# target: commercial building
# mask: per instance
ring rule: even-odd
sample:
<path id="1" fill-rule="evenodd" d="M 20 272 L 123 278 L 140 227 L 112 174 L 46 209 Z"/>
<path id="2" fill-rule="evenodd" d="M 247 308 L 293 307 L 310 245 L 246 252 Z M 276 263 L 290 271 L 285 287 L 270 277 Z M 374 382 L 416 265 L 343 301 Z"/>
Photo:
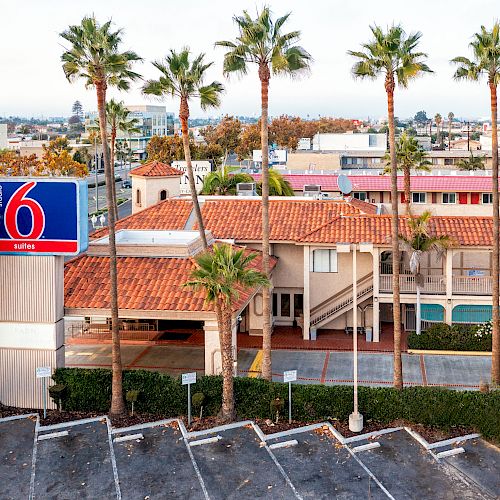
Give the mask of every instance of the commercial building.
<path id="1" fill-rule="evenodd" d="M 5 149 L 8 147 L 7 130 L 7 124 L 4 124 L 0 123 L 0 149 Z"/>
<path id="2" fill-rule="evenodd" d="M 312 148 L 315 151 L 355 151 L 359 150 L 380 151 L 385 151 L 387 147 L 387 135 L 374 133 L 318 133 L 313 137 Z"/>

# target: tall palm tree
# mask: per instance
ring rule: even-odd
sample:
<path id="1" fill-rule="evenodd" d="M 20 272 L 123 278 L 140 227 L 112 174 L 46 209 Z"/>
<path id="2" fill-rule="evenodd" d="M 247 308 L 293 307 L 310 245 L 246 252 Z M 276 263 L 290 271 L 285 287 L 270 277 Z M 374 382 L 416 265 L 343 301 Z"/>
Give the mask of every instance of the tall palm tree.
<path id="1" fill-rule="evenodd" d="M 448 126 L 449 124 L 448 133 L 448 150 L 451 150 L 452 132 L 452 125 L 454 117 L 454 113 L 450 111 L 448 114 Z"/>
<path id="2" fill-rule="evenodd" d="M 460 159 L 457 165 L 458 169 L 464 171 L 485 170 L 485 160 L 484 156 L 478 155 L 474 155 L 472 151 L 471 151 L 468 159 Z"/>
<path id="3" fill-rule="evenodd" d="M 273 21 L 269 7 L 264 7 L 254 20 L 245 9 L 241 16 L 233 16 L 238 29 L 238 37 L 233 41 L 220 41 L 215 44 L 228 50 L 225 55 L 223 68 L 226 75 L 233 73 L 245 75 L 250 65 L 256 65 L 261 86 L 261 120 L 262 180 L 262 236 L 263 266 L 264 272 L 269 278 L 269 256 L 270 252 L 269 237 L 269 169 L 268 156 L 269 152 L 268 141 L 268 98 L 271 75 L 281 75 L 296 76 L 309 69 L 311 58 L 310 54 L 297 44 L 300 38 L 300 31 L 293 31 L 283 34 L 282 29 L 291 14 L 289 13 Z M 262 377 L 268 380 L 272 379 L 271 366 L 271 312 L 270 289 L 266 287 L 263 292 L 263 348 Z"/>
<path id="4" fill-rule="evenodd" d="M 490 98 L 492 129 L 492 180 L 493 228 L 492 275 L 493 279 L 492 294 L 492 319 L 493 329 L 492 352 L 492 382 L 500 385 L 500 331 L 499 296 L 499 263 L 500 245 L 499 214 L 498 163 L 497 88 L 500 81 L 500 23 L 496 22 L 490 31 L 482 25 L 480 32 L 473 35 L 473 39 L 470 45 L 474 58 L 456 57 L 451 61 L 459 66 L 454 75 L 455 79 L 463 79 L 477 81 L 485 74 L 490 92 Z"/>
<path id="5" fill-rule="evenodd" d="M 224 88 L 220 82 L 214 81 L 208 85 L 204 85 L 207 70 L 211 67 L 213 63 L 204 63 L 205 54 L 200 54 L 191 61 L 189 48 L 185 47 L 178 52 L 171 50 L 164 60 L 154 62 L 153 66 L 161 73 L 158 80 L 148 80 L 142 88 L 143 93 L 147 95 L 179 97 L 180 101 L 179 116 L 181 124 L 183 144 L 185 158 L 192 200 L 199 229 L 204 248 L 207 248 L 207 243 L 204 224 L 197 195 L 191 159 L 188 124 L 189 114 L 189 101 L 198 97 L 202 110 L 219 107 Z"/>
<path id="6" fill-rule="evenodd" d="M 404 194 L 406 210 L 406 214 L 410 216 L 411 190 L 411 170 L 425 171 L 427 172 L 431 171 L 430 167 L 431 163 L 427 158 L 427 154 L 423 149 L 415 138 L 403 131 L 396 144 L 396 151 L 398 170 L 402 170 L 404 175 Z M 390 154 L 386 154 L 384 158 L 388 163 L 384 170 L 384 173 L 391 173 Z"/>
<path id="7" fill-rule="evenodd" d="M 441 131 L 440 127 L 442 123 L 442 116 L 438 113 L 434 116 L 434 121 L 436 125 L 436 145 L 440 146 L 441 144 Z"/>
<path id="8" fill-rule="evenodd" d="M 426 54 L 416 50 L 421 37 L 420 31 L 407 36 L 402 27 L 398 25 L 390 27 L 386 32 L 376 25 L 370 28 L 373 36 L 371 41 L 362 45 L 363 51 L 348 51 L 357 61 L 352 70 L 354 77 L 375 79 L 382 74 L 384 78 L 384 84 L 387 97 L 389 137 L 389 145 L 391 164 L 392 241 L 393 275 L 393 291 L 394 347 L 394 386 L 402 389 L 401 326 L 399 269 L 400 261 L 398 231 L 398 200 L 397 177 L 397 154 L 395 136 L 394 109 L 394 95 L 396 83 L 405 88 L 409 85 L 410 81 L 426 72 L 431 71 L 425 63 Z"/>
<path id="9" fill-rule="evenodd" d="M 250 267 L 251 262 L 258 256 L 254 253 L 246 253 L 243 249 L 235 250 L 230 244 L 215 244 L 211 250 L 198 254 L 195 258 L 197 266 L 192 272 L 189 281 L 184 285 L 192 288 L 204 290 L 206 294 L 206 302 L 214 304 L 217 315 L 222 361 L 223 391 L 222 398 L 222 418 L 227 421 L 234 420 L 233 362 L 232 335 L 232 324 L 233 304 L 238 298 L 238 289 L 245 288 L 267 287 L 271 284 L 265 274 Z"/>
<path id="10" fill-rule="evenodd" d="M 93 87 L 96 91 L 101 141 L 103 145 L 107 145 L 106 94 L 108 87 L 116 87 L 120 90 L 128 90 L 131 81 L 138 79 L 140 75 L 132 71 L 132 64 L 142 59 L 133 51 L 119 51 L 122 40 L 122 29 L 112 31 L 111 20 L 101 25 L 94 17 L 85 17 L 79 25 L 72 25 L 59 35 L 70 45 L 61 56 L 63 70 L 68 80 L 73 81 L 80 78 L 84 80 L 87 87 Z M 112 397 L 110 414 L 121 415 L 125 410 L 122 387 L 122 368 L 120 347 L 118 308 L 117 267 L 115 232 L 115 219 L 113 211 L 109 210 L 108 222 L 110 262 L 110 294 L 112 330 Z M 108 148 L 103 147 L 107 201 L 108 207 L 112 207 L 114 176 L 112 172 Z"/>
<path id="11" fill-rule="evenodd" d="M 421 290 L 424 283 L 424 277 L 421 273 L 421 263 L 424 256 L 432 252 L 436 252 L 439 259 L 442 258 L 444 252 L 451 244 L 451 239 L 448 235 L 434 236 L 429 235 L 428 228 L 429 221 L 432 216 L 431 211 L 426 211 L 417 217 L 410 217 L 408 220 L 408 225 L 410 229 L 410 236 L 400 234 L 399 238 L 402 248 L 410 255 L 410 270 L 415 278 L 417 296 L 416 299 L 416 333 L 418 336 L 421 332 Z"/>

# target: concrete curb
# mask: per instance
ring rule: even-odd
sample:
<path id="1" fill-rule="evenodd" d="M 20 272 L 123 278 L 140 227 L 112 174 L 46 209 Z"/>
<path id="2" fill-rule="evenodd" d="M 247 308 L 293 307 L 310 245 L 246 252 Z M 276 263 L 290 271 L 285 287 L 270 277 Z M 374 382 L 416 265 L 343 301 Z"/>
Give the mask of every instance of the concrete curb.
<path id="1" fill-rule="evenodd" d="M 488 351 L 458 351 L 436 350 L 428 350 L 412 349 L 408 349 L 407 352 L 409 354 L 414 354 L 419 355 L 417 354 L 432 355 L 446 355 L 467 356 L 490 356 L 493 354 Z"/>
<path id="2" fill-rule="evenodd" d="M 37 417 L 37 421 L 39 416 L 38 413 L 29 413 L 31 414 L 15 415 L 7 417 L 0 418 L 0 423 L 26 418 L 33 417 Z"/>

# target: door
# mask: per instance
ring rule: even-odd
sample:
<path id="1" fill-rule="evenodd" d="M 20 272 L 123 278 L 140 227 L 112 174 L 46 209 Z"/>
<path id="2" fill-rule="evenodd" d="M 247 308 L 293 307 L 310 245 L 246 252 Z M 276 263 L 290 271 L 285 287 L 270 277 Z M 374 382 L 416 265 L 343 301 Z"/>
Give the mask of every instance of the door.
<path id="1" fill-rule="evenodd" d="M 459 193 L 459 204 L 467 204 L 467 201 L 468 193 Z"/>

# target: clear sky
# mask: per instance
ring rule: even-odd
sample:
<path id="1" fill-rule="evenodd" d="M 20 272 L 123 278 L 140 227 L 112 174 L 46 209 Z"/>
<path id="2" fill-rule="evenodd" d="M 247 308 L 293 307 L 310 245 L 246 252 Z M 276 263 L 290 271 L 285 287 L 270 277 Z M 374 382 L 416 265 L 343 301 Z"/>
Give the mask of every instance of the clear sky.
<path id="1" fill-rule="evenodd" d="M 398 91 L 396 97 L 396 116 L 413 116 L 416 111 L 424 108 L 429 116 L 438 112 L 445 116 L 451 110 L 458 117 L 484 117 L 488 115 L 489 101 L 487 84 L 457 83 L 452 80 L 453 68 L 448 62 L 452 57 L 469 54 L 468 44 L 472 35 L 483 24 L 491 26 L 498 12 L 499 0 L 421 0 L 417 2 L 388 0 L 270 0 L 270 5 L 275 15 L 293 12 L 287 28 L 302 30 L 302 44 L 314 58 L 311 74 L 299 80 L 272 79 L 270 93 L 270 114 L 342 116 L 356 118 L 385 116 L 385 94 L 382 81 L 370 82 L 355 82 L 350 75 L 352 60 L 345 52 L 370 38 L 369 25 L 375 23 L 385 26 L 394 22 L 401 23 L 407 31 L 420 30 L 423 34 L 421 49 L 429 54 L 428 64 L 436 72 L 413 83 L 409 90 Z M 222 80 L 227 89 L 219 112 L 209 111 L 208 116 L 215 116 L 222 113 L 256 116 L 260 114 L 260 90 L 256 73 L 252 72 L 240 79 L 233 77 L 228 82 L 222 75 L 223 49 L 214 49 L 214 42 L 221 39 L 233 39 L 237 32 L 231 17 L 246 8 L 253 12 L 261 3 L 238 0 L 63 0 L 36 0 L 10 1 L 4 0 L 1 7 L 2 27 L 0 31 L 0 115 L 52 116 L 69 114 L 73 101 L 80 99 L 86 111 L 95 109 L 95 93 L 85 89 L 81 83 L 71 84 L 66 81 L 61 68 L 62 41 L 58 36 L 68 25 L 78 23 L 84 15 L 94 13 L 101 22 L 111 18 L 116 26 L 125 28 L 123 47 L 135 50 L 146 61 L 135 68 L 146 78 L 156 77 L 156 73 L 150 62 L 164 56 L 169 49 L 189 45 L 194 53 L 205 51 L 208 59 L 215 62 L 208 78 Z M 151 102 L 142 96 L 138 82 L 129 93 L 116 95 L 128 104 Z M 178 102 L 166 99 L 167 109 L 178 112 Z M 206 115 L 193 103 L 191 115 L 199 117 Z"/>

